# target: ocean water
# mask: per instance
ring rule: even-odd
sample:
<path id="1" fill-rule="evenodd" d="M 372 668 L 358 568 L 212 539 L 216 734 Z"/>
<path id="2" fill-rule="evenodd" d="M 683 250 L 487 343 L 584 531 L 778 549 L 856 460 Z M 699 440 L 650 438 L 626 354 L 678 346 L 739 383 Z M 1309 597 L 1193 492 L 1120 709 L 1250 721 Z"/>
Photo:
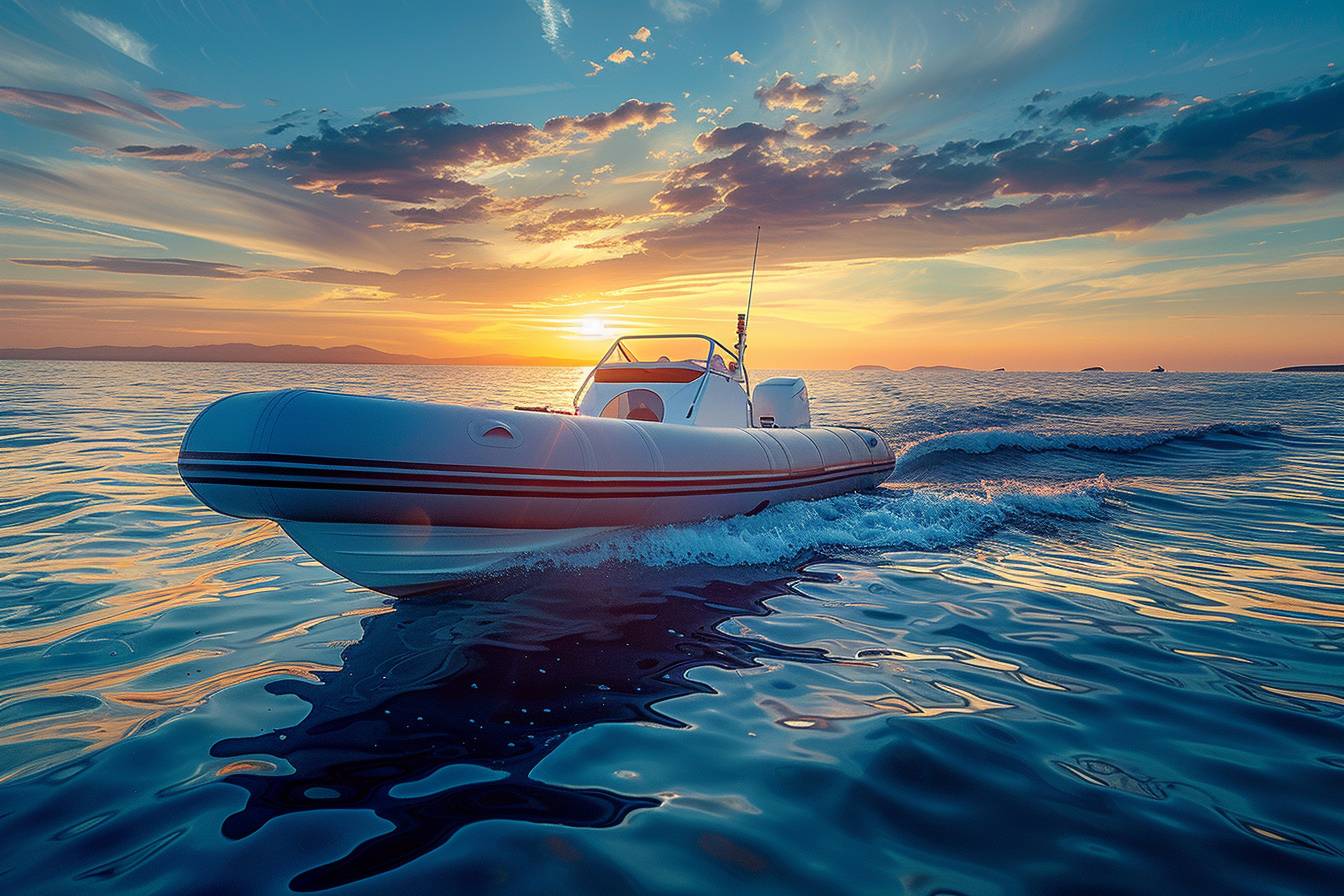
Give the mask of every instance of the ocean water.
<path id="1" fill-rule="evenodd" d="M 1328 375 L 808 373 L 817 420 L 873 425 L 902 452 L 891 481 L 873 492 L 771 508 L 759 516 L 630 532 L 435 597 L 395 601 L 351 585 L 311 561 L 270 522 L 225 519 L 198 504 L 179 481 L 174 458 L 186 424 L 215 396 L 294 384 L 471 404 L 564 403 L 581 370 L 0 362 L 0 879 L 10 893 L 250 893 L 323 892 L 1031 894 L 1197 892 L 1338 893 L 1344 876 L 1344 381 Z"/>

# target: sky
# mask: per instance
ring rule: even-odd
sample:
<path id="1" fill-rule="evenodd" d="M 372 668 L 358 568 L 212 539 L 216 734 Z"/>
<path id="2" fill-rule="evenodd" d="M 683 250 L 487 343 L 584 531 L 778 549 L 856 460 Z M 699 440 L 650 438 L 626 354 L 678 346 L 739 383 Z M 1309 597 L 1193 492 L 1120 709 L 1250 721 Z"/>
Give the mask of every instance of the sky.
<path id="1" fill-rule="evenodd" d="M 762 228 L 751 324 L 751 363 L 775 369 L 948 364 L 981 368 L 1237 370 L 1344 361 L 1344 5 L 1337 2 L 889 2 L 770 0 L 498 0 L 488 3 L 178 1 L 100 3 L 0 0 L 0 345 L 358 344 L 443 358 L 491 353 L 593 359 L 617 333 L 706 332 L 728 342 L 745 299 L 756 227 Z"/>

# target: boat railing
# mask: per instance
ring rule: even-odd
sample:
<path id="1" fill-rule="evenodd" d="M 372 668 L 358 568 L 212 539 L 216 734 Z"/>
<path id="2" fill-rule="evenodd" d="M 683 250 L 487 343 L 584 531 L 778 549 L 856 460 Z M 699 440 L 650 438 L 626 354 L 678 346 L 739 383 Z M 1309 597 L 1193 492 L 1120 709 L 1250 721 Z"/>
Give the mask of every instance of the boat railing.
<path id="1" fill-rule="evenodd" d="M 740 363 L 737 353 L 717 340 L 704 334 L 678 333 L 674 334 L 641 334 L 618 337 L 587 375 L 574 394 L 573 405 L 577 411 L 587 390 L 592 383 L 598 370 L 608 364 L 613 354 L 619 353 L 622 360 L 614 363 L 649 363 L 640 361 L 625 347 L 625 343 L 633 341 L 687 339 L 702 340 L 707 343 L 707 352 L 703 361 L 696 359 L 687 359 L 683 362 L 667 362 L 672 363 L 689 363 L 703 368 L 704 372 L 732 380 L 732 370 L 719 371 L 714 369 L 713 360 L 717 350 L 729 361 L 735 364 Z M 708 378 L 702 374 L 699 378 L 700 384 L 688 411 L 688 418 L 699 405 Z M 743 369 L 743 382 L 749 397 L 750 391 L 746 373 Z"/>

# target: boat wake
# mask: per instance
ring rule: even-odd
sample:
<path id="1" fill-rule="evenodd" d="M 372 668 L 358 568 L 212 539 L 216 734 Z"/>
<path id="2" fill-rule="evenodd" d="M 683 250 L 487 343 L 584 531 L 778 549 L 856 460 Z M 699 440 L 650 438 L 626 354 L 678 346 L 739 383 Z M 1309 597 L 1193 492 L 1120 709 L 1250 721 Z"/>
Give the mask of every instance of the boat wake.
<path id="1" fill-rule="evenodd" d="M 1010 483 L 983 487 L 979 492 L 921 490 L 881 487 L 873 491 L 778 505 L 755 515 L 638 530 L 619 530 L 570 551 L 536 555 L 523 561 L 527 566 L 590 567 L 612 562 L 658 567 L 701 565 L 723 567 L 777 564 L 820 552 L 870 549 L 943 550 L 972 543 L 1006 527 L 1038 528 L 1062 522 L 1096 519 L 1103 515 L 1109 483 L 1104 476 L 1063 486 L 1034 486 Z"/>
<path id="2" fill-rule="evenodd" d="M 955 432 L 930 437 L 912 444 L 897 456 L 895 471 L 896 475 L 929 469 L 948 463 L 970 460 L 983 460 L 986 456 L 1005 453 L 1038 454 L 1069 452 L 1085 452 L 1115 455 L 1134 455 L 1177 443 L 1190 443 L 1213 447 L 1224 446 L 1246 448 L 1248 443 L 1275 436 L 1282 431 L 1278 424 L 1216 423 L 1206 426 L 1125 433 L 1043 433 L 1021 430 L 982 430 Z"/>

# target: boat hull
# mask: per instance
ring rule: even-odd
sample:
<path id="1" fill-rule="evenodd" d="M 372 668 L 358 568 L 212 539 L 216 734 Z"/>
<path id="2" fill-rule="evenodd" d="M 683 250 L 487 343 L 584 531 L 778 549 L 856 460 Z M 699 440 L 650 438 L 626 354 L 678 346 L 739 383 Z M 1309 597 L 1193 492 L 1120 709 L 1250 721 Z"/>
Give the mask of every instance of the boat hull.
<path id="1" fill-rule="evenodd" d="M 658 525 L 757 512 L 775 503 L 825 497 L 875 486 L 887 477 L 894 463 L 888 445 L 870 430 L 824 427 L 801 429 L 714 428 L 413 402 L 301 390 L 229 396 L 204 410 L 186 433 L 178 466 L 189 489 L 209 507 L 236 517 L 276 519 L 301 547 L 329 568 L 364 586 L 391 593 L 420 590 L 495 568 L 520 553 L 564 549 L 610 528 Z"/>
<path id="2" fill-rule="evenodd" d="M 551 529 L 512 529 L 355 523 L 324 523 L 281 521 L 281 527 L 304 551 L 334 572 L 366 588 L 395 596 L 406 596 L 444 587 L 511 567 L 523 557 L 581 546 L 613 528 Z"/>

